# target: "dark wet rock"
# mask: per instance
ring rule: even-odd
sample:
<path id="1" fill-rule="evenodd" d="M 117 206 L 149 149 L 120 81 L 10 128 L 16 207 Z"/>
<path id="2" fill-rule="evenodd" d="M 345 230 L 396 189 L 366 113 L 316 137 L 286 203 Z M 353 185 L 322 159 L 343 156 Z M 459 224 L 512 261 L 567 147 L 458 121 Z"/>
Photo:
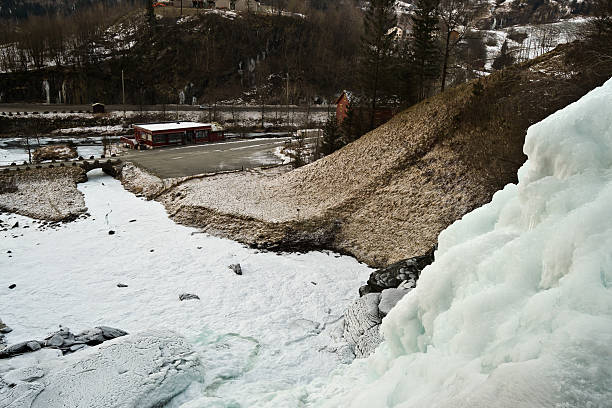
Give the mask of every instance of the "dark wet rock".
<path id="1" fill-rule="evenodd" d="M 361 296 L 370 293 L 381 292 L 385 289 L 396 288 L 405 281 L 418 281 L 421 271 L 427 266 L 433 262 L 434 258 L 434 252 L 435 248 L 431 248 L 433 249 L 421 256 L 410 258 L 397 262 L 386 267 L 375 271 L 371 274 L 368 280 L 367 285 L 363 286 L 359 289 Z"/>
<path id="2" fill-rule="evenodd" d="M 127 284 L 119 283 L 118 282 L 117 287 L 122 288 L 128 287 L 128 285 Z"/>
<path id="3" fill-rule="evenodd" d="M 14 228 L 18 228 L 19 226 L 19 222 L 17 222 L 12 226 L 13 230 Z"/>
<path id="4" fill-rule="evenodd" d="M 7 288 L 12 289 L 14 289 L 16 286 L 16 284 L 12 284 Z"/>
<path id="5" fill-rule="evenodd" d="M 115 231 L 113 230 L 109 230 L 108 233 L 110 235 L 114 235 L 115 233 Z"/>
<path id="6" fill-rule="evenodd" d="M 195 299 L 199 300 L 200 298 L 196 295 L 194 294 L 184 293 L 179 295 L 179 299 L 180 301 L 189 300 L 195 300 Z"/>
<path id="7" fill-rule="evenodd" d="M 122 330 L 106 326 L 99 326 L 75 335 L 66 328 L 62 328 L 58 331 L 51 334 L 41 341 L 36 340 L 26 341 L 12 345 L 0 350 L 0 359 L 13 357 L 13 356 L 30 352 L 36 351 L 42 348 L 60 349 L 63 354 L 68 354 L 88 346 L 94 346 L 115 338 L 127 335 L 128 333 Z"/>
<path id="8" fill-rule="evenodd" d="M 129 221 L 130 223 L 135 222 L 136 222 L 136 219 L 133 219 Z"/>
<path id="9" fill-rule="evenodd" d="M 240 264 L 233 264 L 228 267 L 237 275 L 242 275 L 242 269 Z"/>

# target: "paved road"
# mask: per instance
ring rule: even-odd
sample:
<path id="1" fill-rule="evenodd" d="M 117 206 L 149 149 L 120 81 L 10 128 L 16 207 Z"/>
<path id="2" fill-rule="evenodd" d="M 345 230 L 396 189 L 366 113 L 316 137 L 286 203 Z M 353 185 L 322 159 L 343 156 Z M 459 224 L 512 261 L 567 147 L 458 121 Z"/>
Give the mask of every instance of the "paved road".
<path id="1" fill-rule="evenodd" d="M 274 154 L 275 149 L 284 146 L 290 138 L 276 138 L 272 139 L 238 140 L 209 144 L 172 147 L 141 151 L 131 151 L 120 157 L 125 160 L 134 162 L 162 178 L 186 176 L 210 172 L 258 167 L 266 165 L 279 164 L 283 161 Z"/>

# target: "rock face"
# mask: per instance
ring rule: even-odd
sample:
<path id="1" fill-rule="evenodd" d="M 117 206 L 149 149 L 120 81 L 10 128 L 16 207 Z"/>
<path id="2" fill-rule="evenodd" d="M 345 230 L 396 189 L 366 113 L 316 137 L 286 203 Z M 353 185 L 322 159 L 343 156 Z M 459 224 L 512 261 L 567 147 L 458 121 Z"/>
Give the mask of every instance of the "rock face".
<path id="1" fill-rule="evenodd" d="M 404 282 L 413 282 L 412 287 L 416 286 L 416 283 L 421 272 L 425 267 L 433 262 L 435 247 L 423 255 L 411 258 L 405 259 L 373 272 L 370 276 L 366 285 L 362 286 L 359 290 L 361 296 L 368 293 L 381 292 L 385 289 L 396 288 Z"/>
<path id="2" fill-rule="evenodd" d="M 378 331 L 382 318 L 379 313 L 378 305 L 380 301 L 381 295 L 377 293 L 370 293 L 361 297 L 351 304 L 345 313 L 344 333 L 343 334 L 344 339 L 352 346 L 354 354 L 358 358 L 366 357 L 373 352 L 382 340 Z"/>
<path id="3" fill-rule="evenodd" d="M 32 159 L 35 163 L 39 163 L 46 160 L 63 160 L 75 158 L 77 157 L 77 152 L 75 148 L 71 146 L 67 145 L 53 145 L 51 146 L 45 146 L 37 148 L 32 155 Z"/>
<path id="4" fill-rule="evenodd" d="M 111 342 L 59 360 L 57 366 L 47 367 L 30 367 L 25 373 L 23 369 L 3 374 L 0 378 L 0 406 L 6 407 L 33 408 L 86 407 L 91 408 L 146 408 L 162 406 L 173 397 L 183 391 L 194 381 L 202 377 L 203 373 L 199 359 L 182 337 L 167 331 L 150 331 L 119 338 Z"/>
<path id="5" fill-rule="evenodd" d="M 43 340 L 35 340 L 27 341 L 8 346 L 0 351 L 0 359 L 5 358 L 9 358 L 21 354 L 36 351 L 42 348 L 53 348 L 61 350 L 63 354 L 71 353 L 87 346 L 94 346 L 115 338 L 127 335 L 128 333 L 122 330 L 105 326 L 99 326 L 75 335 L 66 328 L 62 328 L 57 332 L 51 334 Z"/>

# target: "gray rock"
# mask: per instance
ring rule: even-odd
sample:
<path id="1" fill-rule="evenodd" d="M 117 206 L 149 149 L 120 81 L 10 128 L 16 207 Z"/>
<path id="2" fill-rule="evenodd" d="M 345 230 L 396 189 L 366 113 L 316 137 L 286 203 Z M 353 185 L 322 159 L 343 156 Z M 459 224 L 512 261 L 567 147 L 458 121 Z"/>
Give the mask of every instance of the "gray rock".
<path id="1" fill-rule="evenodd" d="M 0 320 L 0 333 L 5 334 L 12 332 L 12 328 L 11 328 L 2 322 L 2 320 Z"/>
<path id="2" fill-rule="evenodd" d="M 67 354 L 76 351 L 85 347 L 98 345 L 108 340 L 127 335 L 128 333 L 122 330 L 106 326 L 99 326 L 75 335 L 66 328 L 62 328 L 58 331 L 49 335 L 42 341 L 33 340 L 12 345 L 0 350 L 0 358 L 9 358 L 17 355 L 39 350 L 42 348 L 52 348 L 61 350 L 62 354 Z"/>
<path id="3" fill-rule="evenodd" d="M 63 337 L 58 333 L 57 333 L 52 336 L 46 341 L 46 346 L 49 347 L 58 347 L 62 345 L 64 341 Z"/>
<path id="4" fill-rule="evenodd" d="M 410 289 L 396 288 L 390 288 L 382 291 L 381 298 L 380 302 L 378 306 L 379 312 L 382 316 L 386 316 L 390 311 L 406 294 L 410 292 Z"/>
<path id="5" fill-rule="evenodd" d="M 232 270 L 233 270 L 236 275 L 242 275 L 242 271 L 241 266 L 240 264 L 233 264 L 228 267 Z"/>
<path id="6" fill-rule="evenodd" d="M 381 297 L 380 293 L 369 293 L 355 300 L 348 308 L 345 313 L 343 337 L 352 347 L 356 358 L 368 357 L 380 343 L 381 339 L 378 333 L 378 329 L 382 319 L 379 313 L 378 306 Z"/>
<path id="7" fill-rule="evenodd" d="M 10 407 L 31 408 L 50 408 L 73 407 L 105 408 L 110 407 L 135 408 L 150 408 L 163 406 L 175 396 L 181 393 L 194 381 L 202 378 L 204 374 L 198 355 L 182 337 L 168 331 L 158 332 L 151 331 L 121 338 L 112 344 L 104 345 L 81 352 L 78 358 L 60 360 L 61 364 L 49 368 L 42 377 L 34 378 L 32 382 L 21 381 L 17 378 L 13 378 L 14 382 L 9 386 L 2 386 L 7 383 L 0 374 L 0 388 L 7 392 L 0 393 L 0 407 L 7 401 Z"/>
<path id="8" fill-rule="evenodd" d="M 189 300 L 195 300 L 195 299 L 199 300 L 200 298 L 196 295 L 194 294 L 184 293 L 179 295 L 179 299 L 180 301 Z"/>
<path id="9" fill-rule="evenodd" d="M 128 333 L 124 331 L 119 329 L 106 326 L 98 326 L 100 327 L 96 327 L 96 328 L 101 330 L 103 335 L 105 339 L 110 340 L 119 337 L 127 335 Z"/>

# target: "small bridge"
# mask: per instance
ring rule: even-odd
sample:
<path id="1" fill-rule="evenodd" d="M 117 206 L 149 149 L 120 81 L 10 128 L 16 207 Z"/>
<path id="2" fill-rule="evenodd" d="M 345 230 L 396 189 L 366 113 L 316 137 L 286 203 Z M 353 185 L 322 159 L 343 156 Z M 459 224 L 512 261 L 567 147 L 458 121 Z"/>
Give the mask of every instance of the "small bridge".
<path id="1" fill-rule="evenodd" d="M 67 167 L 80 167 L 86 172 L 95 169 L 100 168 L 106 173 L 114 177 L 118 174 L 117 166 L 123 163 L 121 159 L 113 155 L 113 157 L 100 156 L 98 159 L 92 156 L 88 159 L 81 158 L 72 160 L 54 161 L 36 164 L 23 164 L 19 165 L 15 163 L 7 166 L 0 166 L 0 174 L 15 173 L 23 171 L 28 171 L 34 169 L 54 168 Z"/>

